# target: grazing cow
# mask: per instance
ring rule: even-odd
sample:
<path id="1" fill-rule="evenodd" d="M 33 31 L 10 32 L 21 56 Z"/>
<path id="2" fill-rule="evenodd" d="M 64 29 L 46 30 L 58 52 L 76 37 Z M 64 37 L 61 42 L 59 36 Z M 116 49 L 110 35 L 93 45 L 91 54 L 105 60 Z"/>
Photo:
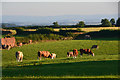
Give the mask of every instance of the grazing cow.
<path id="1" fill-rule="evenodd" d="M 52 58 L 52 59 L 56 58 L 56 54 L 54 53 L 51 54 Z"/>
<path id="2" fill-rule="evenodd" d="M 100 47 L 97 45 L 92 45 L 91 49 L 96 48 L 98 49 Z"/>
<path id="3" fill-rule="evenodd" d="M 49 51 L 38 51 L 38 59 L 42 60 L 41 59 L 41 57 L 50 58 L 52 58 L 52 56 Z"/>
<path id="4" fill-rule="evenodd" d="M 3 49 L 8 49 L 8 50 L 13 47 L 15 46 L 15 42 L 16 42 L 14 37 L 10 37 L 12 38 L 8 37 L 9 38 L 6 37 L 0 39 L 0 43 Z"/>
<path id="5" fill-rule="evenodd" d="M 67 57 L 73 57 L 73 52 L 67 52 Z"/>
<path id="6" fill-rule="evenodd" d="M 80 51 L 81 54 L 80 54 L 82 57 L 83 53 L 94 56 L 94 53 L 89 49 L 80 49 Z"/>
<path id="7" fill-rule="evenodd" d="M 83 38 L 87 39 L 91 39 L 91 36 L 89 35 L 85 35 L 85 37 Z"/>
<path id="8" fill-rule="evenodd" d="M 78 52 L 77 49 L 74 49 L 73 52 L 73 58 L 76 58 L 78 56 Z"/>
<path id="9" fill-rule="evenodd" d="M 22 63 L 23 57 L 23 53 L 21 51 L 17 51 L 15 55 L 16 57 L 16 59 L 19 63 L 21 61 Z"/>

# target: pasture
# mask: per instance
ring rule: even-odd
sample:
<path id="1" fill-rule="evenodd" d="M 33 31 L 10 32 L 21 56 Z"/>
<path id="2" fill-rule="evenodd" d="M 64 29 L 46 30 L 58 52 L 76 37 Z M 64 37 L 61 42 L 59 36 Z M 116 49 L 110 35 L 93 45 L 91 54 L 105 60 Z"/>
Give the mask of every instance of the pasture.
<path id="1" fill-rule="evenodd" d="M 9 50 L 2 50 L 2 72 L 3 79 L 11 78 L 20 79 L 29 78 L 33 79 L 46 78 L 118 78 L 118 60 L 119 62 L 118 55 L 118 41 L 116 40 L 67 40 L 63 41 L 45 42 L 40 42 L 27 45 L 23 45 L 22 47 L 16 47 Z M 92 50 L 95 54 L 95 56 L 90 56 L 83 54 L 83 56 L 82 58 L 79 54 L 78 57 L 75 59 L 71 58 L 67 58 L 67 53 L 68 51 L 72 51 L 74 49 L 87 48 L 91 48 L 92 45 L 99 45 L 99 49 L 92 49 Z M 57 54 L 57 58 L 56 59 L 42 58 L 42 60 L 37 60 L 37 52 L 41 50 L 42 52 L 43 50 L 48 51 L 52 53 L 56 53 Z M 16 62 L 15 53 L 17 51 L 22 51 L 24 55 L 23 62 Z"/>
<path id="2" fill-rule="evenodd" d="M 120 28 L 118 27 L 91 27 L 89 28 L 78 28 L 80 29 L 85 32 L 89 32 L 98 31 L 105 29 L 107 29 L 118 30 Z M 65 29 L 70 30 L 73 29 L 71 30 L 76 30 L 77 28 L 60 28 L 63 30 L 67 30 Z M 54 29 L 55 31 L 59 31 L 61 29 Z"/>

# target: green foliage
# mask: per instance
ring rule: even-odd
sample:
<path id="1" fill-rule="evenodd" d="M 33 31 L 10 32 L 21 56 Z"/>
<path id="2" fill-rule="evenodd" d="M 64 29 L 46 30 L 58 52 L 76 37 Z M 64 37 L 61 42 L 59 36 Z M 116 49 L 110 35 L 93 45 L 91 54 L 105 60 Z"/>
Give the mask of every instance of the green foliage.
<path id="1" fill-rule="evenodd" d="M 83 31 L 79 28 L 77 28 L 77 31 L 81 32 Z"/>
<path id="2" fill-rule="evenodd" d="M 15 27 L 14 29 L 16 30 L 17 34 L 22 34 L 24 32 L 24 28 L 20 27 Z"/>
<path id="3" fill-rule="evenodd" d="M 115 19 L 113 17 L 110 21 L 112 25 L 115 25 Z"/>
<path id="4" fill-rule="evenodd" d="M 103 27 L 111 27 L 112 25 L 108 19 L 102 19 L 101 22 Z"/>
<path id="5" fill-rule="evenodd" d="M 120 18 L 118 18 L 116 22 L 116 25 L 119 26 L 120 26 Z"/>
<path id="6" fill-rule="evenodd" d="M 51 28 L 39 28 L 35 31 L 38 33 L 45 34 L 49 34 L 53 32 L 54 30 Z"/>
<path id="7" fill-rule="evenodd" d="M 60 40 L 63 36 L 55 34 L 31 34 L 26 38 L 28 38 L 35 41 L 46 40 Z"/>
<path id="8" fill-rule="evenodd" d="M 77 27 L 84 27 L 85 25 L 84 21 L 81 21 L 75 25 L 79 26 Z"/>
<path id="9" fill-rule="evenodd" d="M 59 27 L 58 22 L 53 22 L 53 27 Z"/>

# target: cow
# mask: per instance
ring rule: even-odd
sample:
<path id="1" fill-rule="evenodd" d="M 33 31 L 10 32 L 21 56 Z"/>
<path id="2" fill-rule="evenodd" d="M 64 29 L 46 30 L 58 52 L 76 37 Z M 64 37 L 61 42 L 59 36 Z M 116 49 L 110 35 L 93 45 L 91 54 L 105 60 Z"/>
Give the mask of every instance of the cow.
<path id="1" fill-rule="evenodd" d="M 91 49 L 96 48 L 98 49 L 100 47 L 97 45 L 92 45 Z"/>
<path id="2" fill-rule="evenodd" d="M 91 36 L 89 35 L 85 35 L 85 37 L 83 38 L 87 39 L 91 39 Z"/>
<path id="3" fill-rule="evenodd" d="M 41 57 L 50 58 L 52 58 L 52 56 L 49 51 L 38 51 L 38 59 L 42 60 L 41 59 Z"/>
<path id="4" fill-rule="evenodd" d="M 23 53 L 21 51 L 17 51 L 15 55 L 16 56 L 16 60 L 19 62 L 22 62 L 23 58 Z"/>
<path id="5" fill-rule="evenodd" d="M 56 54 L 54 53 L 51 54 L 52 58 L 51 56 L 52 59 L 56 58 Z"/>
<path id="6" fill-rule="evenodd" d="M 78 56 L 78 52 L 77 49 L 73 49 L 73 58 L 76 58 Z"/>
<path id="7" fill-rule="evenodd" d="M 67 57 L 73 57 L 73 52 L 67 52 Z"/>
<path id="8" fill-rule="evenodd" d="M 94 53 L 90 50 L 92 49 L 80 49 L 80 54 L 82 57 L 83 53 L 94 56 Z"/>
<path id="9" fill-rule="evenodd" d="M 9 51 L 9 49 L 14 47 L 16 45 L 15 42 L 16 42 L 15 37 L 5 37 L 0 39 L 1 43 L 3 49 L 6 49 L 6 47 Z"/>

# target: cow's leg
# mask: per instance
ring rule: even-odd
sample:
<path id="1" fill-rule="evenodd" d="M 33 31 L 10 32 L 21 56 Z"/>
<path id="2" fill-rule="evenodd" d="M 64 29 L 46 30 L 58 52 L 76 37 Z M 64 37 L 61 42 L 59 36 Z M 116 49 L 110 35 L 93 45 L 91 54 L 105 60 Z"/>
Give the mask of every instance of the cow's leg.
<path id="1" fill-rule="evenodd" d="M 82 58 L 83 52 L 81 52 L 80 56 L 81 55 Z"/>
<path id="2" fill-rule="evenodd" d="M 23 58 L 22 56 L 20 59 L 21 63 L 23 59 Z"/>
<path id="3" fill-rule="evenodd" d="M 11 47 L 11 46 L 9 44 L 8 49 L 9 51 Z"/>
<path id="4" fill-rule="evenodd" d="M 53 57 L 52 58 L 53 60 Z"/>
<path id="5" fill-rule="evenodd" d="M 76 56 L 75 57 L 76 59 Z"/>
<path id="6" fill-rule="evenodd" d="M 91 55 L 94 56 L 94 53 Z"/>
<path id="7" fill-rule="evenodd" d="M 75 56 L 72 57 L 75 58 Z"/>
<path id="8" fill-rule="evenodd" d="M 69 56 L 67 57 L 70 57 L 70 53 Z"/>
<path id="9" fill-rule="evenodd" d="M 18 61 L 19 63 L 20 59 L 18 56 Z"/>

